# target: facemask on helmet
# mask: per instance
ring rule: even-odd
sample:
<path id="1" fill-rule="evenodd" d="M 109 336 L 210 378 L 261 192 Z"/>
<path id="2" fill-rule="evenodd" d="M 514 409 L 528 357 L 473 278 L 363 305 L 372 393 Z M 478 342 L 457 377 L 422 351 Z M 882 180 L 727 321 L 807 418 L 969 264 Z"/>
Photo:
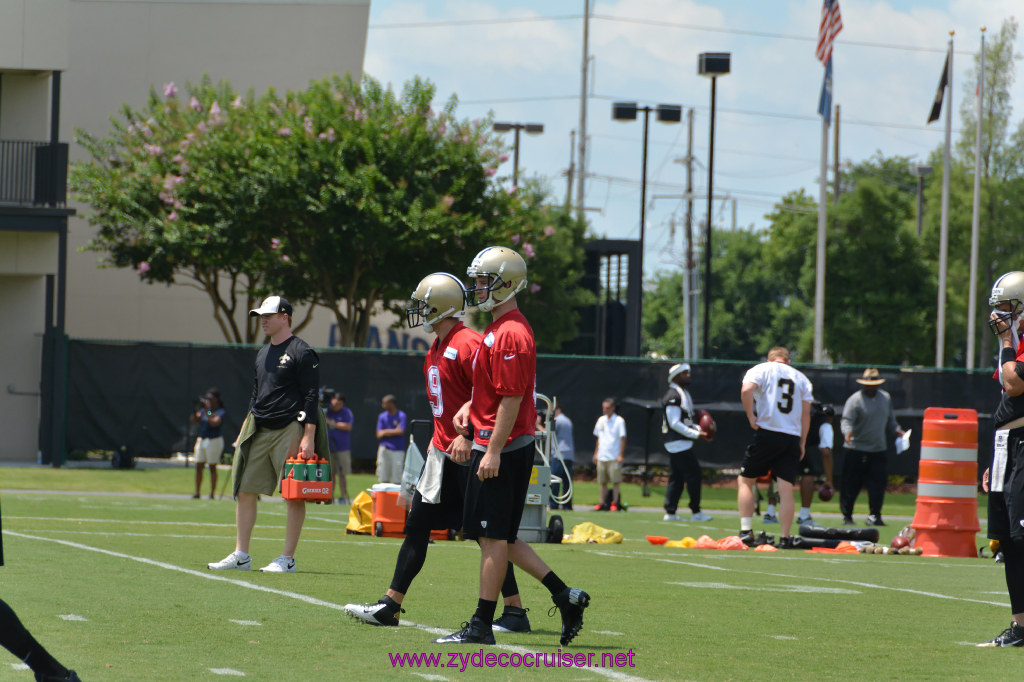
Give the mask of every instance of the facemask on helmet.
<path id="1" fill-rule="evenodd" d="M 461 281 L 450 273 L 434 273 L 422 279 L 410 296 L 414 304 L 406 310 L 408 328 L 415 328 L 421 326 L 429 333 L 438 322 L 449 317 L 460 318 L 465 315 L 466 293 Z"/>
<path id="2" fill-rule="evenodd" d="M 527 285 L 526 264 L 522 257 L 512 249 L 504 247 L 488 247 L 477 254 L 467 270 L 467 276 L 474 280 L 474 286 L 467 291 L 467 302 L 471 305 L 477 305 L 480 310 L 486 312 L 511 299 Z M 490 283 L 480 284 L 475 281 L 479 278 L 490 278 Z"/>
<path id="3" fill-rule="evenodd" d="M 988 301 L 997 317 L 988 319 L 989 326 L 993 333 L 999 335 L 1000 329 L 1005 330 L 1007 324 L 1013 329 L 1019 317 L 1024 310 L 1024 272 L 1018 271 L 1012 271 L 1001 276 L 993 286 Z M 1008 304 L 1009 310 L 1004 310 L 999 307 L 1003 304 Z"/>

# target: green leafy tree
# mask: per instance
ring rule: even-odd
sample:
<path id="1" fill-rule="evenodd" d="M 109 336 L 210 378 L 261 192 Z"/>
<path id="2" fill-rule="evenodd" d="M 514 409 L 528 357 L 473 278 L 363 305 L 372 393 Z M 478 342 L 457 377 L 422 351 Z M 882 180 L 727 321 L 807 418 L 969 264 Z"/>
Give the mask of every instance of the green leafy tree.
<path id="1" fill-rule="evenodd" d="M 105 253 L 107 265 L 136 268 L 145 282 L 194 285 L 209 295 L 218 321 L 228 341 L 255 341 L 255 324 L 239 330 L 234 315 L 267 291 L 281 292 L 297 303 L 310 302 L 332 311 L 343 345 L 365 345 L 372 311 L 404 302 L 421 277 L 432 271 L 464 272 L 471 255 L 487 244 L 507 243 L 515 236 L 537 248 L 533 281 L 540 286 L 534 305 L 552 308 L 581 298 L 573 290 L 582 255 L 572 253 L 583 241 L 583 227 L 547 204 L 539 193 L 505 189 L 493 178 L 505 155 L 487 120 L 457 120 L 453 96 L 439 112 L 432 108 L 435 86 L 417 78 L 407 84 L 400 96 L 372 79 L 331 78 L 313 82 L 305 91 L 241 98 L 226 84 L 189 87 L 182 104 L 173 85 L 166 86 L 162 98 L 154 92 L 138 112 L 126 107 L 106 138 L 77 134 L 91 157 L 73 168 L 73 190 L 94 209 L 89 219 L 100 228 L 88 248 Z M 563 316 L 563 325 L 537 336 L 552 347 L 575 334 L 572 316 Z M 555 269 L 562 269 L 561 287 L 553 286 Z"/>
<path id="2" fill-rule="evenodd" d="M 259 188 L 243 170 L 251 165 L 249 141 L 253 124 L 251 96 L 245 101 L 226 84 L 214 86 L 207 80 L 189 90 L 187 104 L 180 104 L 174 84 L 165 85 L 163 98 L 152 92 L 145 106 L 137 111 L 124 106 L 120 118 L 112 119 L 112 132 L 102 139 L 77 129 L 76 136 L 90 158 L 72 166 L 71 185 L 78 197 L 94 207 L 88 218 L 99 230 L 86 248 L 106 254 L 102 266 L 135 268 L 143 282 L 187 285 L 203 291 L 210 299 L 215 319 L 228 342 L 254 342 L 258 330 L 254 322 L 238 326 L 236 311 L 250 309 L 266 286 L 266 249 L 270 240 L 261 233 L 267 227 L 260 209 Z"/>
<path id="3" fill-rule="evenodd" d="M 828 233 L 827 255 L 825 340 L 830 354 L 838 363 L 927 364 L 932 347 L 929 341 L 934 328 L 935 285 L 930 273 L 921 258 L 908 199 L 900 188 L 879 178 L 866 178 L 858 183 L 853 191 L 841 196 Z"/>
<path id="4" fill-rule="evenodd" d="M 1012 92 L 1015 80 L 1015 63 L 1019 56 L 1013 52 L 1019 26 L 1012 17 L 1003 22 L 999 30 L 986 41 L 985 76 L 981 130 L 981 182 L 977 293 L 982 300 L 977 308 L 979 315 L 975 329 L 975 346 L 983 363 L 994 353 L 993 337 L 984 323 L 987 293 L 995 279 L 1005 271 L 1024 268 L 1024 206 L 1019 198 L 1020 180 L 1024 175 L 1024 120 L 1011 136 Z M 959 218 L 956 223 L 950 218 L 950 258 L 948 263 L 947 320 L 947 344 L 954 359 L 963 362 L 966 349 L 966 302 L 963 298 L 969 290 L 969 263 L 977 116 L 976 88 L 981 76 L 980 54 L 975 56 L 971 75 L 965 80 L 960 108 L 961 133 L 954 150 L 954 174 L 951 178 L 951 212 Z M 952 209 L 953 200 L 966 203 L 966 224 L 959 221 L 964 209 Z M 941 187 L 941 174 L 933 177 L 932 184 Z"/>

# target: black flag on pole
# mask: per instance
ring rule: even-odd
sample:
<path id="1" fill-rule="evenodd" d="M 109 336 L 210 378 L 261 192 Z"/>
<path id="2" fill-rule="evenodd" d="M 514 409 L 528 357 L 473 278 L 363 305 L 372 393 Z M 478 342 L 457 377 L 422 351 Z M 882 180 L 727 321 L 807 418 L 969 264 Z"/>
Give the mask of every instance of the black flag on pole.
<path id="1" fill-rule="evenodd" d="M 940 117 L 945 90 L 948 84 L 951 53 L 947 53 L 947 57 L 939 83 L 938 88 L 927 123 L 930 123 L 939 119 Z"/>

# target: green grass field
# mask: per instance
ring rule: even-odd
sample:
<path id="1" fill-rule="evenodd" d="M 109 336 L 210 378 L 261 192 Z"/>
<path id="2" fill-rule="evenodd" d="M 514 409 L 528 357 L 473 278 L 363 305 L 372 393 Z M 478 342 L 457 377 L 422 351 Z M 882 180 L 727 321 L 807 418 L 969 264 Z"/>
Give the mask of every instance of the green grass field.
<path id="1" fill-rule="evenodd" d="M 3 595 L 38 639 L 86 680 L 188 680 L 238 676 L 269 680 L 356 679 L 392 671 L 391 653 L 443 652 L 442 665 L 452 661 L 447 652 L 473 653 L 481 648 L 434 645 L 430 638 L 457 628 L 475 609 L 479 553 L 471 543 L 443 542 L 432 545 L 424 568 L 405 600 L 404 628 L 374 628 L 351 621 L 339 609 L 349 601 L 375 601 L 388 586 L 400 540 L 346 535 L 347 506 L 311 506 L 297 556 L 299 573 L 292 575 L 207 571 L 205 563 L 222 558 L 234 547 L 234 504 L 228 500 L 188 500 L 192 473 L 184 468 L 119 472 L 0 468 L 6 567 L 0 570 Z M 681 680 L 1020 679 L 1022 649 L 978 649 L 968 644 L 989 639 L 1008 625 L 1009 613 L 1002 567 L 987 560 L 871 555 L 836 556 L 792 551 L 773 554 L 674 549 L 649 545 L 644 535 L 721 537 L 736 532 L 735 491 L 709 489 L 705 506 L 717 518 L 704 524 L 662 522 L 660 511 L 639 511 L 638 505 L 657 506 L 659 490 L 645 500 L 634 487 L 626 496 L 635 509 L 617 514 L 582 511 L 563 513 L 567 528 L 586 519 L 619 530 L 626 538 L 621 545 L 540 545 L 537 550 L 567 582 L 593 595 L 582 632 L 565 651 L 586 654 L 631 654 L 634 667 L 530 668 L 525 673 L 570 680 L 631 679 Z M 534 632 L 528 635 L 499 635 L 494 654 L 558 653 L 559 619 L 546 616 L 551 600 L 540 584 L 523 574 L 519 580 Z M 281 553 L 285 507 L 276 501 L 262 502 L 252 551 L 260 566 Z M 440 680 L 520 677 L 518 667 L 469 668 L 404 668 L 400 674 Z M 0 656 L 0 680 L 32 679 L 5 651 Z M 885 510 L 895 518 L 913 513 L 913 503 L 890 495 Z M 886 542 L 905 523 L 893 520 L 881 533 Z M 596 491 L 584 483 L 577 501 L 591 501 Z M 370 480 L 356 476 L 352 493 Z"/>

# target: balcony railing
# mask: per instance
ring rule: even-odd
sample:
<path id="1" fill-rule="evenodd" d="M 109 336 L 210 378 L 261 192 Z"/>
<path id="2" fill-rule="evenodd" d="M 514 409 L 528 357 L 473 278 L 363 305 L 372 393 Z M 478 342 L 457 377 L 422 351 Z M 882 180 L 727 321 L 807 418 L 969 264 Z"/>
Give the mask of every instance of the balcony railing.
<path id="1" fill-rule="evenodd" d="M 35 206 L 64 206 L 66 202 L 68 162 L 68 146 L 65 142 L 52 145 L 48 142 L 0 140 L 0 205 Z"/>

